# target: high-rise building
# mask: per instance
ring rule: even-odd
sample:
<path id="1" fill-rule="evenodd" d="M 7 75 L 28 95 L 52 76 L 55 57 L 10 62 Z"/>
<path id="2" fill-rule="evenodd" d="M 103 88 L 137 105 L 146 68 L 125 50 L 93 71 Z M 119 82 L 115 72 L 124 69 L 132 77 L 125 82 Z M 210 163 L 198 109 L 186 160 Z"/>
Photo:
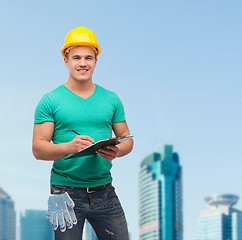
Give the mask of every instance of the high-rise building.
<path id="1" fill-rule="evenodd" d="M 83 233 L 83 240 L 98 240 L 97 236 L 96 236 L 95 232 L 89 222 L 86 220 L 85 223 Z"/>
<path id="2" fill-rule="evenodd" d="M 242 211 L 238 210 L 232 207 L 237 203 L 239 197 L 232 194 L 214 194 L 205 198 L 205 200 L 210 208 L 210 209 L 202 211 L 198 222 L 197 240 L 242 240 Z"/>
<path id="3" fill-rule="evenodd" d="M 27 210 L 26 209 L 25 214 L 21 214 L 20 219 L 21 236 L 21 240 L 53 240 L 54 238 L 54 234 L 52 226 L 49 221 L 46 217 L 46 211 L 44 210 Z"/>
<path id="4" fill-rule="evenodd" d="M 182 168 L 179 163 L 179 158 L 178 154 L 173 152 L 173 145 L 164 145 L 157 148 L 154 153 L 147 156 L 142 162 L 139 176 L 140 190 L 140 240 L 183 240 L 183 227 L 182 204 Z"/>
<path id="5" fill-rule="evenodd" d="M 10 196 L 1 188 L 0 189 L 0 240 L 16 240 L 16 215 L 14 207 L 14 203 Z"/>

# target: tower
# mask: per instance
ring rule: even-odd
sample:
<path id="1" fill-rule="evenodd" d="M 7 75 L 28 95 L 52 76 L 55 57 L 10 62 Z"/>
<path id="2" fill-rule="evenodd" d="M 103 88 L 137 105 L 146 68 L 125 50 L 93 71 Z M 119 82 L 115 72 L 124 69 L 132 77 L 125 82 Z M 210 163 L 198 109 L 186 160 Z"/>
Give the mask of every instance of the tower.
<path id="1" fill-rule="evenodd" d="M 155 152 L 146 157 L 142 162 L 139 176 L 140 190 L 140 240 L 150 239 L 155 240 L 183 240 L 183 228 L 182 205 L 182 169 L 179 163 L 179 159 L 178 154 L 173 152 L 173 145 L 164 145 L 157 148 Z"/>
<path id="2" fill-rule="evenodd" d="M 46 211 L 44 210 L 27 210 L 26 209 L 25 214 L 21 214 L 20 218 L 21 230 L 21 240 L 49 240 L 53 240 L 54 238 L 54 234 L 53 229 L 49 221 L 46 217 Z"/>
<path id="3" fill-rule="evenodd" d="M 83 232 L 83 240 L 98 240 L 98 239 L 93 229 L 90 224 L 86 219 L 85 222 Z"/>
<path id="4" fill-rule="evenodd" d="M 0 239 L 3 240 L 15 240 L 16 238 L 16 215 L 14 207 L 14 203 L 10 196 L 1 188 L 0 189 Z"/>
<path id="5" fill-rule="evenodd" d="M 210 209 L 202 211 L 200 217 L 198 221 L 198 226 L 197 239 L 200 240 L 242 240 L 242 211 L 238 210 L 232 207 L 238 202 L 239 196 L 232 194 L 213 194 L 205 198 L 206 202 L 210 208 Z"/>

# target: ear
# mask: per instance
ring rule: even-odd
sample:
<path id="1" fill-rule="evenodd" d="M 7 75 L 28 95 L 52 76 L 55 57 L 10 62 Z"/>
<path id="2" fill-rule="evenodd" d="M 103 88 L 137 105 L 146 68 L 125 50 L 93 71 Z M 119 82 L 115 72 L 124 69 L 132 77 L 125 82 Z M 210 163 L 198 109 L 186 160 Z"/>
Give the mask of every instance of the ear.
<path id="1" fill-rule="evenodd" d="M 67 63 L 68 61 L 66 57 L 64 59 L 65 66 L 67 67 Z"/>

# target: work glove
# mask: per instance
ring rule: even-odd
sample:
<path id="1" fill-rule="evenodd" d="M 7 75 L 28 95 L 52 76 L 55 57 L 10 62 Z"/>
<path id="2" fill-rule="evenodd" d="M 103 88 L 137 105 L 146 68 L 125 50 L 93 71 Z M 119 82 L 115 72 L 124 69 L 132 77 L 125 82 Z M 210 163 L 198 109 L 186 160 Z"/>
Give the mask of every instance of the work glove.
<path id="1" fill-rule="evenodd" d="M 60 231 L 64 232 L 66 230 L 66 226 L 70 229 L 74 226 L 72 225 L 77 223 L 77 221 L 76 216 L 73 208 L 75 205 L 73 201 L 67 192 L 66 192 L 62 194 L 50 194 L 49 196 L 48 203 L 48 207 L 46 215 L 49 219 L 52 225 L 54 230 L 57 230 L 59 224 L 60 228 Z"/>

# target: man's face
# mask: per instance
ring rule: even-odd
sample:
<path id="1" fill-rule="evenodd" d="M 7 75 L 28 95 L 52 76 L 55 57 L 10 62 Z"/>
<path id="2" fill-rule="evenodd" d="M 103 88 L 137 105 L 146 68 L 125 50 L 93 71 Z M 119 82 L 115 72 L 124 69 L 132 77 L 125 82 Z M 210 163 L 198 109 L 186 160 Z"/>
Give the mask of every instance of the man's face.
<path id="1" fill-rule="evenodd" d="M 68 55 L 68 59 L 64 57 L 65 64 L 66 66 L 69 70 L 69 78 L 76 81 L 82 82 L 90 80 L 92 80 L 92 76 L 94 71 L 94 69 L 96 66 L 97 58 L 95 58 L 95 54 L 94 50 L 90 47 L 86 46 L 79 46 L 71 49 Z"/>

